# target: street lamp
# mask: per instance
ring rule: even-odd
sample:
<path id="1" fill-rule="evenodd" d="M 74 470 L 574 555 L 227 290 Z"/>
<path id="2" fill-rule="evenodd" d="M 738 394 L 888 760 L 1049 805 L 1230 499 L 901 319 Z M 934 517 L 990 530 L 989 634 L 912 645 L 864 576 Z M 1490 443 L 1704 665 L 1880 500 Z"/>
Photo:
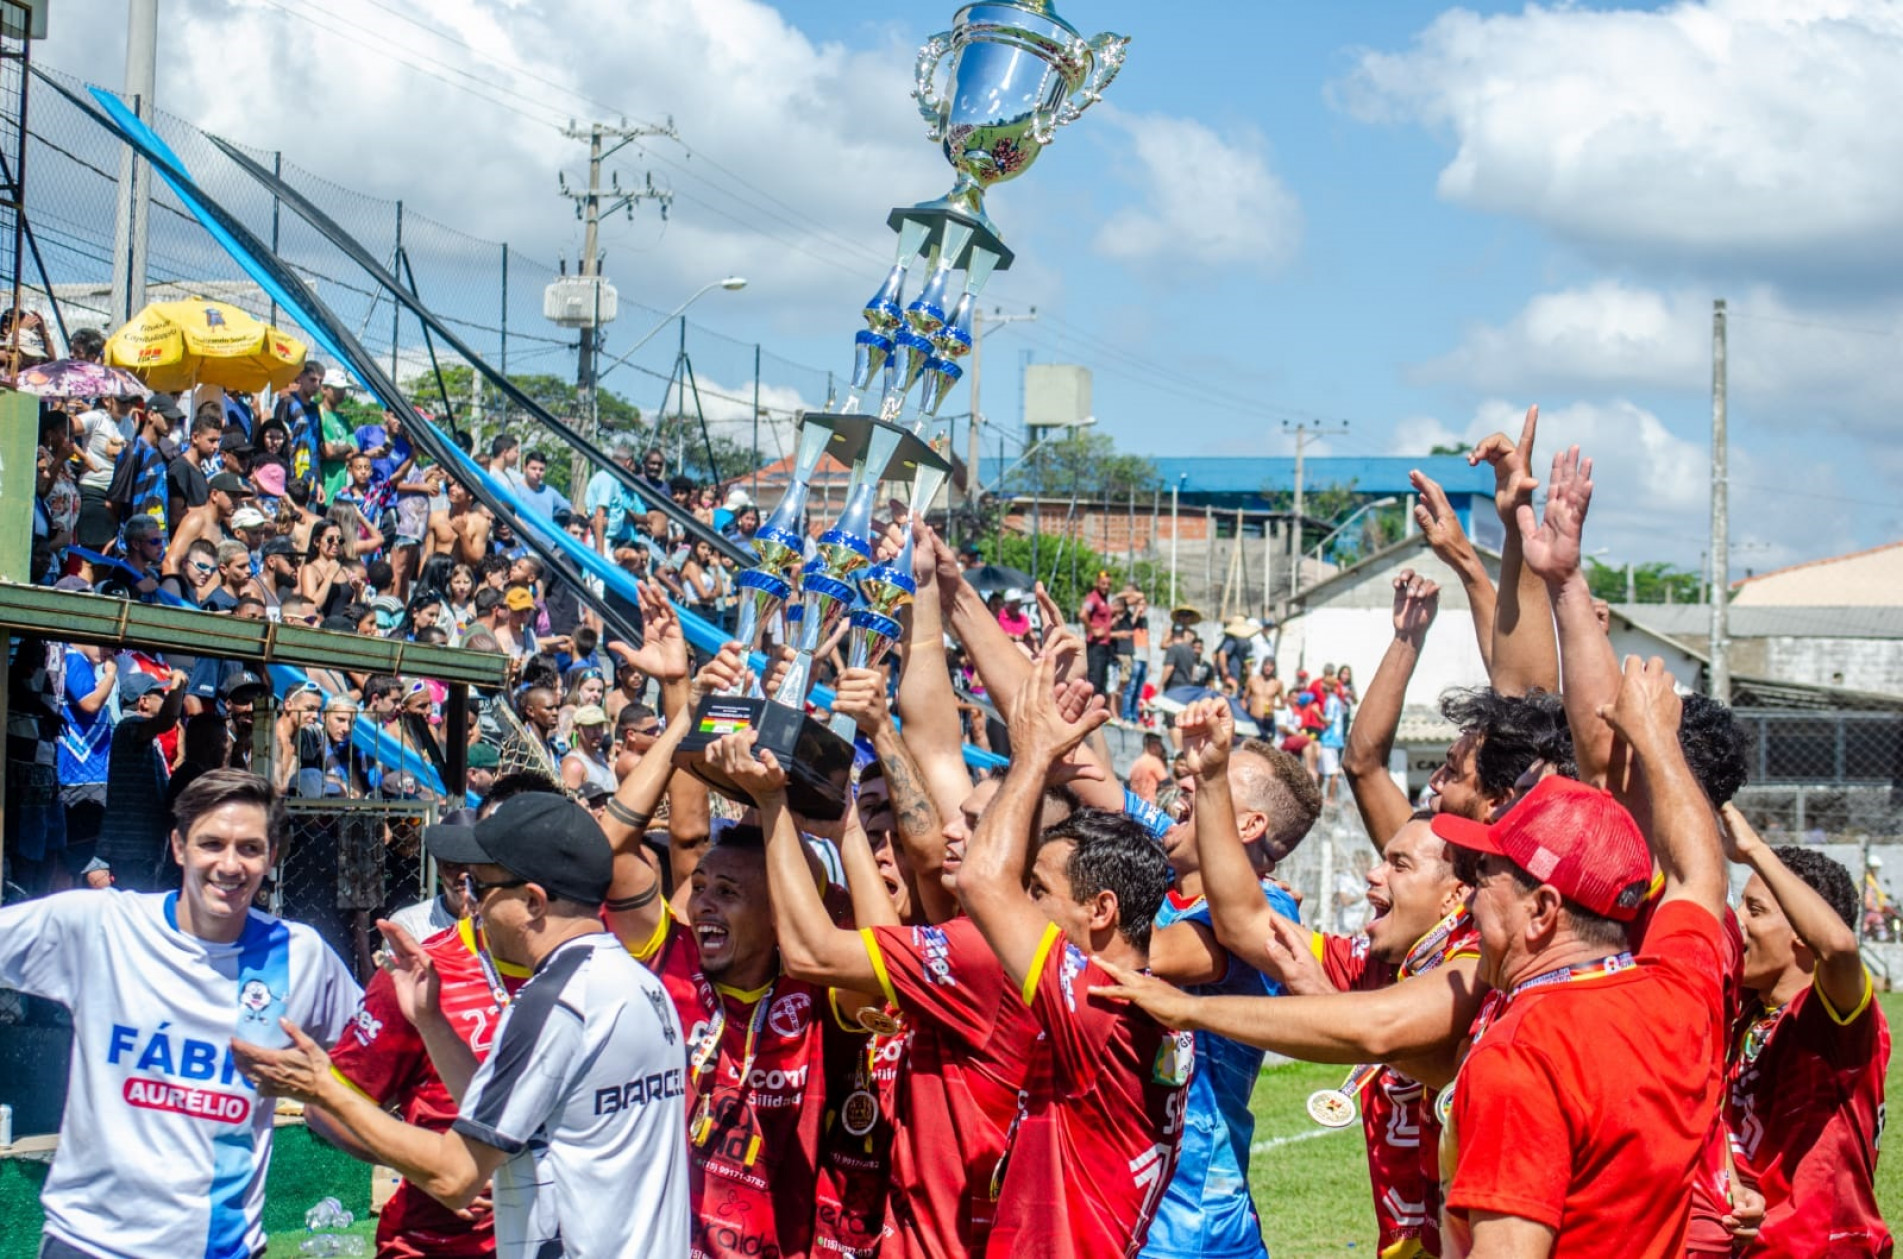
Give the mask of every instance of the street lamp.
<path id="1" fill-rule="evenodd" d="M 743 277 L 731 276 L 706 284 L 684 301 L 635 342 L 628 350 L 596 374 L 597 382 L 609 372 L 622 365 L 656 335 L 682 314 L 701 297 L 717 288 L 732 291 L 744 289 L 749 282 Z"/>
<path id="2" fill-rule="evenodd" d="M 1311 555 L 1318 564 L 1322 561 L 1322 554 L 1328 543 L 1341 533 L 1358 518 L 1369 511 L 1396 504 L 1399 500 L 1394 496 L 1387 496 L 1363 505 L 1352 512 L 1337 526 L 1329 532 L 1313 550 Z"/>

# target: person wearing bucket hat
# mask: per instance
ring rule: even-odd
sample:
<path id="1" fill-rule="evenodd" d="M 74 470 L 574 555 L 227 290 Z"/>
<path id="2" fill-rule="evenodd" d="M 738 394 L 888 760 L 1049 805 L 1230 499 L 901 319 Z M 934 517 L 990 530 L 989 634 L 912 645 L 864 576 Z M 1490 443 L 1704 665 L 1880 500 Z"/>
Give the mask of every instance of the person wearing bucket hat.
<path id="1" fill-rule="evenodd" d="M 232 1047 L 242 1072 L 266 1095 L 288 1096 L 318 1107 L 362 1154 L 390 1166 L 452 1211 L 468 1206 L 492 1179 L 497 1254 L 543 1253 L 534 1239 L 560 1237 L 563 1254 L 659 1258 L 689 1252 L 683 1032 L 661 981 L 628 954 L 597 916 L 610 882 L 614 856 L 600 827 L 583 807 L 561 796 L 537 792 L 513 797 L 472 827 L 439 831 L 432 851 L 469 865 L 467 893 L 495 962 L 529 969 L 533 975 L 507 1000 L 488 1055 L 480 1061 L 442 1006 L 430 956 L 402 927 L 382 923 L 391 949 L 386 968 L 406 1010 L 413 1007 L 433 1063 L 459 1105 L 447 1132 L 404 1123 L 337 1075 L 325 1050 L 295 1029 L 289 1049 L 272 1050 L 238 1041 Z"/>

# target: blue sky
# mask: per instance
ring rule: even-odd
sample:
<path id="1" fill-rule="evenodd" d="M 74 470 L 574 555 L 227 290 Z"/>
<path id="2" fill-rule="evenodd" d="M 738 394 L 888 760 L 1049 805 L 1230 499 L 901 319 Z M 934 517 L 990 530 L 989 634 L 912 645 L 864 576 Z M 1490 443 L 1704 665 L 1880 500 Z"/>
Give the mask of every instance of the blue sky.
<path id="1" fill-rule="evenodd" d="M 1063 132 L 1032 170 L 987 198 L 1021 262 L 988 290 L 989 303 L 1041 317 L 996 333 L 987 346 L 984 412 L 1010 427 L 1023 358 L 1092 366 L 1098 423 L 1123 449 L 1152 454 L 1287 454 L 1283 420 L 1349 421 L 1325 448 L 1347 455 L 1424 453 L 1434 441 L 1473 440 L 1539 401 L 1553 442 L 1578 439 L 1601 463 L 1593 529 L 1609 560 L 1698 562 L 1705 525 L 1710 298 L 1732 302 L 1733 538 L 1738 572 L 1892 540 L 1903 526 L 1893 490 L 1903 463 L 1888 438 L 1903 389 L 1896 351 L 1903 319 L 1902 21 L 1882 0 L 1722 0 L 1668 5 L 1154 4 L 1074 1 L 1059 8 L 1086 35 L 1108 28 L 1134 37 L 1127 65 L 1100 107 Z M 465 230 L 572 256 L 579 234 L 552 197 L 553 169 L 580 170 L 578 148 L 552 134 L 560 116 L 611 105 L 641 118 L 673 113 L 693 154 L 650 166 L 682 192 L 666 229 L 646 218 L 607 229 L 610 270 L 630 300 L 664 310 L 712 276 L 740 270 L 754 283 L 696 307 L 698 323 L 800 363 L 845 371 L 858 310 L 889 247 L 883 208 L 938 195 L 951 181 L 906 99 L 914 47 L 950 19 L 953 5 L 861 6 L 733 0 L 518 6 L 474 0 L 339 0 L 321 9 L 300 0 L 165 0 L 163 106 L 364 192 L 399 198 Z M 89 9 L 110 29 L 122 0 L 85 0 L 56 14 L 52 64 L 116 85 L 122 52 L 56 29 Z M 708 160 L 746 181 L 717 191 Z M 450 66 L 489 95 L 449 90 Z"/>

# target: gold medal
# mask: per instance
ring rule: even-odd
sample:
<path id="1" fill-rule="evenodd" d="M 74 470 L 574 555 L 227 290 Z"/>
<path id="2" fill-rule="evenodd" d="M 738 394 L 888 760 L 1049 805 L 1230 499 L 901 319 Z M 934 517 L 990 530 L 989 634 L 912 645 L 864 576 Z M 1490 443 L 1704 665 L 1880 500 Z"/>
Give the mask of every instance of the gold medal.
<path id="1" fill-rule="evenodd" d="M 883 1009 L 869 1006 L 858 1013 L 857 1022 L 865 1030 L 876 1035 L 885 1036 L 895 1035 L 902 1030 L 903 1024 L 899 1018 Z"/>
<path id="2" fill-rule="evenodd" d="M 1337 1089 L 1326 1089 L 1313 1092 L 1306 1101 L 1307 1112 L 1316 1123 L 1329 1128 L 1344 1128 L 1354 1123 L 1357 1117 L 1357 1110 L 1354 1100 L 1346 1093 Z"/>
<path id="3" fill-rule="evenodd" d="M 690 1128 L 690 1137 L 697 1147 L 704 1145 L 711 1134 L 712 1122 L 710 1098 L 703 1096 Z"/>
<path id="4" fill-rule="evenodd" d="M 879 1105 L 874 1095 L 863 1089 L 857 1089 L 848 1095 L 843 1104 L 840 1113 L 842 1125 L 849 1134 L 856 1137 L 864 1137 L 874 1129 L 880 1116 Z"/>
<path id="5" fill-rule="evenodd" d="M 1454 1094 L 1454 1082 L 1450 1082 L 1437 1096 L 1434 1103 L 1434 1112 L 1443 1129 L 1449 1124 Z"/>

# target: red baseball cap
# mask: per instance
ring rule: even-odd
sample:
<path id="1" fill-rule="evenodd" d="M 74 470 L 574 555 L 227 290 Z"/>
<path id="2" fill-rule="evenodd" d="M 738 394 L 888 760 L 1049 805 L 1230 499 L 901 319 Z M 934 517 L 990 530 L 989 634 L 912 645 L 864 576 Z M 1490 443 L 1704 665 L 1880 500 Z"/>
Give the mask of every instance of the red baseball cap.
<path id="1" fill-rule="evenodd" d="M 1652 878 L 1652 856 L 1644 837 L 1629 812 L 1607 792 L 1557 775 L 1548 775 L 1492 826 L 1445 813 L 1434 814 L 1431 830 L 1448 843 L 1474 851 L 1501 856 L 1587 910 L 1622 922 L 1634 919 L 1645 902 Z"/>

